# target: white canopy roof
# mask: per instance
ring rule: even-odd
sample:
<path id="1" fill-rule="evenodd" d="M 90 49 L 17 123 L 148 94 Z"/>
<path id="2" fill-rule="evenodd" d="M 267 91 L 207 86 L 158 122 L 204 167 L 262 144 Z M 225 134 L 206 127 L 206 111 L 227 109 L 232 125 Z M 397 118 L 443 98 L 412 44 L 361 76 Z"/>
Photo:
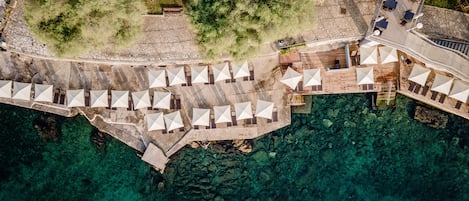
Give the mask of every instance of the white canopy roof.
<path id="1" fill-rule="evenodd" d="M 303 78 L 301 74 L 292 69 L 293 68 L 288 67 L 288 68 L 280 81 L 291 88 L 291 89 L 295 89 L 297 85 L 302 79 Z"/>
<path id="2" fill-rule="evenodd" d="M 128 108 L 129 106 L 128 100 L 129 98 L 129 91 L 112 90 L 111 93 L 111 107 L 116 108 Z"/>
<path id="3" fill-rule="evenodd" d="M 364 68 L 356 68 L 357 79 L 357 83 L 360 85 L 365 84 L 374 84 L 374 78 L 373 67 L 366 67 Z"/>
<path id="4" fill-rule="evenodd" d="M 228 63 L 223 63 L 225 64 L 220 64 L 214 65 L 213 64 L 212 69 L 214 76 L 214 80 L 215 82 L 219 81 L 228 80 L 226 79 L 231 79 L 230 73 L 229 71 L 229 67 Z"/>
<path id="5" fill-rule="evenodd" d="M 432 85 L 431 90 L 442 93 L 448 95 L 451 89 L 452 84 L 454 79 L 440 74 L 436 74 L 434 81 Z"/>
<path id="6" fill-rule="evenodd" d="M 232 62 L 232 67 L 233 77 L 234 79 L 243 77 L 250 76 L 250 74 L 248 66 L 248 62 L 246 61 L 241 65 L 240 66 L 233 63 Z"/>
<path id="7" fill-rule="evenodd" d="M 376 46 L 370 47 L 366 47 L 360 46 L 360 64 L 378 64 L 378 59 L 377 61 L 378 53 Z"/>
<path id="8" fill-rule="evenodd" d="M 195 67 L 191 67 L 191 79 L 192 83 L 207 83 L 209 82 L 208 77 L 208 67 L 206 66 L 197 66 Z"/>
<path id="9" fill-rule="evenodd" d="M 153 108 L 166 109 L 170 109 L 171 95 L 171 93 L 169 92 L 160 92 L 156 91 L 154 92 L 153 103 Z"/>
<path id="10" fill-rule="evenodd" d="M 425 68 L 418 64 L 415 64 L 413 67 L 411 72 L 408 78 L 408 80 L 410 80 L 414 82 L 423 86 L 426 82 L 431 70 Z"/>
<path id="11" fill-rule="evenodd" d="M 53 85 L 37 84 L 34 85 L 35 94 L 34 101 L 51 102 L 53 102 Z"/>
<path id="12" fill-rule="evenodd" d="M 210 120 L 210 109 L 193 108 L 192 119 L 192 125 L 209 126 Z"/>
<path id="13" fill-rule="evenodd" d="M 66 91 L 67 107 L 83 107 L 85 106 L 84 93 L 84 89 L 81 89 L 77 90 L 68 90 Z"/>
<path id="14" fill-rule="evenodd" d="M 182 84 L 186 83 L 186 79 L 184 69 L 184 67 L 175 67 L 177 68 L 166 69 L 169 81 L 169 85 L 172 86 L 180 84 Z"/>
<path id="15" fill-rule="evenodd" d="M 8 80 L 0 80 L 0 98 L 11 98 L 12 92 L 12 81 Z"/>
<path id="16" fill-rule="evenodd" d="M 307 69 L 303 71 L 304 76 L 303 79 L 303 86 L 315 86 L 320 85 L 322 84 L 321 79 L 320 69 Z"/>
<path id="17" fill-rule="evenodd" d="M 145 108 L 153 106 L 152 105 L 150 101 L 149 91 L 147 90 L 143 90 L 145 91 L 133 92 L 132 93 L 132 100 L 134 105 L 134 109 L 140 109 Z"/>
<path id="18" fill-rule="evenodd" d="M 13 93 L 12 98 L 14 99 L 30 101 L 31 89 L 31 84 L 29 83 L 14 82 L 13 85 Z"/>
<path id="19" fill-rule="evenodd" d="M 108 98 L 108 90 L 90 90 L 90 107 L 94 108 L 97 107 L 109 107 Z"/>
<path id="20" fill-rule="evenodd" d="M 394 48 L 386 46 L 381 46 L 380 48 L 379 46 L 379 50 L 381 61 L 382 64 L 394 62 L 397 62 L 398 60 L 397 50 Z"/>
<path id="21" fill-rule="evenodd" d="M 241 103 L 237 103 L 234 105 L 236 114 L 236 119 L 239 120 L 253 118 L 251 104 L 251 102 L 243 102 Z"/>
<path id="22" fill-rule="evenodd" d="M 261 117 L 269 119 L 272 119 L 272 115 L 274 104 L 275 103 L 267 101 L 261 100 L 257 100 L 256 109 L 256 117 Z"/>
<path id="23" fill-rule="evenodd" d="M 164 114 L 164 119 L 166 127 L 168 131 L 180 128 L 185 126 L 184 125 L 179 110 L 176 111 L 165 115 Z"/>
<path id="24" fill-rule="evenodd" d="M 449 95 L 450 97 L 460 101 L 464 103 L 466 103 L 469 95 L 469 85 L 466 83 L 460 80 L 455 80 L 453 86 L 453 87 Z"/>
<path id="25" fill-rule="evenodd" d="M 225 105 L 227 106 L 214 106 L 213 109 L 214 109 L 215 123 L 232 122 L 231 119 L 231 109 L 230 105 Z"/>
<path id="26" fill-rule="evenodd" d="M 166 79 L 165 70 L 154 70 L 150 69 L 148 72 L 149 88 L 160 87 L 166 87 Z"/>
<path id="27" fill-rule="evenodd" d="M 150 131 L 159 130 L 163 130 L 165 129 L 165 125 L 162 111 L 158 113 L 148 114 L 145 115 L 147 123 L 147 130 Z"/>

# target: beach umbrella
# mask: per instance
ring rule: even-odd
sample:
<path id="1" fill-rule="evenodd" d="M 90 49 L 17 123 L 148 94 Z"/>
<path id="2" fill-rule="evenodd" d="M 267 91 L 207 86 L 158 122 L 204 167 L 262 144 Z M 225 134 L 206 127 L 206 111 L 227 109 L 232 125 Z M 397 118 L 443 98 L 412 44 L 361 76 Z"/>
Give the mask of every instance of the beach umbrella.
<path id="1" fill-rule="evenodd" d="M 303 71 L 303 85 L 304 87 L 309 86 L 315 86 L 320 85 L 322 84 L 321 80 L 321 76 L 320 69 L 307 69 Z"/>
<path id="2" fill-rule="evenodd" d="M 295 89 L 299 82 L 303 79 L 302 75 L 294 70 L 290 67 L 288 67 L 285 73 L 280 81 L 291 88 L 291 89 Z"/>
<path id="3" fill-rule="evenodd" d="M 85 106 L 84 93 L 84 89 L 80 89 L 76 90 L 68 90 L 66 91 L 67 107 L 83 107 Z"/>
<path id="4" fill-rule="evenodd" d="M 210 120 L 210 109 L 193 108 L 192 119 L 192 125 L 209 126 Z"/>
<path id="5" fill-rule="evenodd" d="M 114 108 L 128 108 L 129 106 L 129 91 L 112 90 L 111 93 L 111 107 Z"/>
<path id="6" fill-rule="evenodd" d="M 175 67 L 177 68 L 166 69 L 169 81 L 169 85 L 172 86 L 180 84 L 184 84 L 186 83 L 186 79 L 184 69 L 184 67 Z"/>
<path id="7" fill-rule="evenodd" d="M 149 131 L 160 130 L 164 130 L 165 128 L 164 116 L 162 112 L 160 112 L 158 113 L 147 114 L 145 115 L 147 122 L 147 130 Z"/>
<path id="8" fill-rule="evenodd" d="M 236 114 L 236 118 L 237 120 L 248 119 L 253 118 L 251 104 L 252 103 L 248 101 L 248 102 L 237 103 L 234 105 Z"/>
<path id="9" fill-rule="evenodd" d="M 191 67 L 191 79 L 192 83 L 207 83 L 209 82 L 208 77 L 208 67 L 206 66 L 197 66 L 195 67 Z"/>
<path id="10" fill-rule="evenodd" d="M 30 101 L 31 97 L 31 86 L 33 86 L 29 83 L 13 82 L 13 91 L 12 98 L 14 99 L 21 100 Z"/>
<path id="11" fill-rule="evenodd" d="M 149 88 L 162 87 L 167 87 L 165 70 L 154 70 L 150 69 L 148 72 Z"/>
<path id="12" fill-rule="evenodd" d="M 11 98 L 12 94 L 12 84 L 13 82 L 9 80 L 0 80 L 0 98 Z"/>
<path id="13" fill-rule="evenodd" d="M 452 84 L 454 79 L 440 74 L 436 74 L 435 78 L 432 85 L 431 90 L 434 91 L 442 93 L 446 95 L 448 95 L 451 89 Z"/>
<path id="14" fill-rule="evenodd" d="M 382 46 L 378 48 L 379 50 L 381 61 L 382 64 L 394 62 L 397 62 L 398 60 L 397 50 L 394 48 L 386 46 Z"/>
<path id="15" fill-rule="evenodd" d="M 256 109 L 256 114 L 255 112 L 256 117 L 260 117 L 268 119 L 272 119 L 273 107 L 274 109 L 274 103 L 272 102 L 261 100 L 257 100 Z"/>
<path id="16" fill-rule="evenodd" d="M 357 82 L 359 85 L 366 84 L 374 84 L 374 78 L 373 67 L 367 67 L 363 68 L 356 68 Z"/>
<path id="17" fill-rule="evenodd" d="M 108 90 L 90 90 L 90 106 L 91 108 L 102 107 L 109 107 L 108 96 Z"/>
<path id="18" fill-rule="evenodd" d="M 378 52 L 376 46 L 368 47 L 366 47 L 360 46 L 360 64 L 378 64 L 378 59 L 377 61 L 378 56 Z"/>
<path id="19" fill-rule="evenodd" d="M 232 63 L 232 67 L 233 77 L 234 79 L 243 77 L 250 76 L 249 67 L 248 68 L 248 63 L 246 60 L 244 63 L 240 65 L 235 65 L 237 64 Z"/>
<path id="20" fill-rule="evenodd" d="M 226 79 L 231 79 L 230 73 L 229 71 L 229 67 L 228 63 L 224 63 L 222 64 L 214 65 L 213 64 L 212 69 L 214 76 L 214 80 L 215 82 L 219 81 L 228 80 Z"/>
<path id="21" fill-rule="evenodd" d="M 133 92 L 132 93 L 132 99 L 134 106 L 135 109 L 139 109 L 151 107 L 152 105 L 150 101 L 149 91 L 147 90 L 143 90 L 145 91 Z"/>
<path id="22" fill-rule="evenodd" d="M 466 103 L 469 95 L 469 85 L 466 83 L 460 80 L 454 80 L 454 83 L 450 93 L 449 96 L 450 97 L 460 101 L 464 103 Z"/>
<path id="23" fill-rule="evenodd" d="M 223 106 L 214 106 L 213 109 L 214 111 L 215 123 L 217 123 L 232 122 L 231 117 L 231 109 L 230 105 L 227 105 Z"/>
<path id="24" fill-rule="evenodd" d="M 408 80 L 410 80 L 420 85 L 425 85 L 428 77 L 431 71 L 431 70 L 425 68 L 418 64 L 415 64 L 413 67 L 411 72 L 408 78 Z"/>
<path id="25" fill-rule="evenodd" d="M 164 119 L 167 130 L 169 131 L 183 127 L 184 127 L 184 125 L 181 117 L 180 112 L 178 109 L 177 111 L 167 114 L 164 115 Z"/>
<path id="26" fill-rule="evenodd" d="M 166 109 L 170 109 L 171 99 L 171 93 L 169 92 L 160 92 L 156 91 L 154 92 L 153 101 L 153 108 Z"/>
<path id="27" fill-rule="evenodd" d="M 43 102 L 53 102 L 53 85 L 37 84 L 35 84 L 34 87 L 35 92 L 34 95 L 34 101 Z"/>

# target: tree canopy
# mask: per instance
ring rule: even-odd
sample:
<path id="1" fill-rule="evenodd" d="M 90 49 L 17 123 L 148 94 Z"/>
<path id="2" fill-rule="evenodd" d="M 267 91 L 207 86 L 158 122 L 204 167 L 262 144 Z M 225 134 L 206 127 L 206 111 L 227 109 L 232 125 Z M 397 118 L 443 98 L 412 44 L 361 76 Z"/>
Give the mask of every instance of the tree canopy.
<path id="1" fill-rule="evenodd" d="M 141 31 L 140 27 L 143 25 L 143 18 L 141 14 L 145 13 L 145 6 L 141 1 L 125 0 L 26 0 L 24 8 L 25 14 L 25 19 L 34 35 L 41 41 L 47 44 L 50 49 L 58 56 L 77 56 L 92 50 L 97 50 L 109 47 L 120 47 L 133 43 Z"/>
<path id="2" fill-rule="evenodd" d="M 193 0 L 186 2 L 187 10 L 193 25 L 197 32 L 197 39 L 204 51 L 205 55 L 209 58 L 214 58 L 219 57 L 224 54 L 228 54 L 235 58 L 243 58 L 253 56 L 257 51 L 260 44 L 273 41 L 284 37 L 296 35 L 313 25 L 315 2 L 314 0 Z"/>

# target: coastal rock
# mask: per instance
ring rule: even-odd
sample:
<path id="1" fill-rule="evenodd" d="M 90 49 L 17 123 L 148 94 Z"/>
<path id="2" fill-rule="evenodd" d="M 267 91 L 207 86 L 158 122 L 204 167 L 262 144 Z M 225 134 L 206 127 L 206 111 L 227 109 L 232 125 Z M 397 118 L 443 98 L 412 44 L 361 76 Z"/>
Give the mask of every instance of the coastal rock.
<path id="1" fill-rule="evenodd" d="M 105 150 L 106 147 L 106 143 L 110 137 L 109 138 L 108 134 L 98 131 L 100 130 L 95 129 L 91 134 L 90 139 L 91 137 L 91 141 L 96 148 L 100 150 Z"/>
<path id="2" fill-rule="evenodd" d="M 62 123 L 61 117 L 60 117 L 46 113 L 43 113 L 45 114 L 39 116 L 33 123 L 33 125 L 41 139 L 45 141 L 56 141 L 60 138 L 61 134 L 61 121 Z"/>
<path id="3" fill-rule="evenodd" d="M 191 147 L 192 148 L 196 149 L 200 147 L 200 144 L 194 141 L 192 142 L 189 143 L 189 144 Z"/>
<path id="4" fill-rule="evenodd" d="M 414 119 L 419 121 L 433 128 L 445 128 L 448 121 L 448 116 L 444 114 L 443 114 L 437 110 L 428 109 L 428 108 L 420 106 L 416 106 L 415 110 Z"/>
<path id="5" fill-rule="evenodd" d="M 233 140 L 233 147 L 240 151 L 240 152 L 245 153 L 251 153 L 253 149 L 252 142 L 253 141 L 247 140 Z"/>

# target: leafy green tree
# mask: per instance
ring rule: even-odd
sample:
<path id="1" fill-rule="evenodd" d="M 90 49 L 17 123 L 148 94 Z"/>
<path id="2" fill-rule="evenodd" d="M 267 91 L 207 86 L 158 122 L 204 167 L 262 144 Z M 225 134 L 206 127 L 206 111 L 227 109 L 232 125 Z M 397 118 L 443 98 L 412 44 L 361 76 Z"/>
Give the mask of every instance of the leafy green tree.
<path id="1" fill-rule="evenodd" d="M 219 57 L 224 54 L 229 54 L 235 58 L 241 58 L 253 56 L 257 51 L 259 46 L 264 43 L 273 41 L 288 36 L 294 36 L 305 30 L 313 25 L 315 4 L 315 0 L 192 0 L 185 3 L 189 15 L 193 25 L 197 32 L 197 40 L 201 45 L 205 54 L 209 58 L 214 58 Z"/>
<path id="2" fill-rule="evenodd" d="M 123 0 L 26 0 L 24 8 L 25 10 L 25 19 L 34 35 L 47 44 L 49 48 L 59 56 L 77 56 L 92 50 L 98 50 L 109 47 L 120 47 L 133 43 L 140 33 L 143 22 L 142 14 L 146 12 L 145 6 L 141 1 Z"/>

